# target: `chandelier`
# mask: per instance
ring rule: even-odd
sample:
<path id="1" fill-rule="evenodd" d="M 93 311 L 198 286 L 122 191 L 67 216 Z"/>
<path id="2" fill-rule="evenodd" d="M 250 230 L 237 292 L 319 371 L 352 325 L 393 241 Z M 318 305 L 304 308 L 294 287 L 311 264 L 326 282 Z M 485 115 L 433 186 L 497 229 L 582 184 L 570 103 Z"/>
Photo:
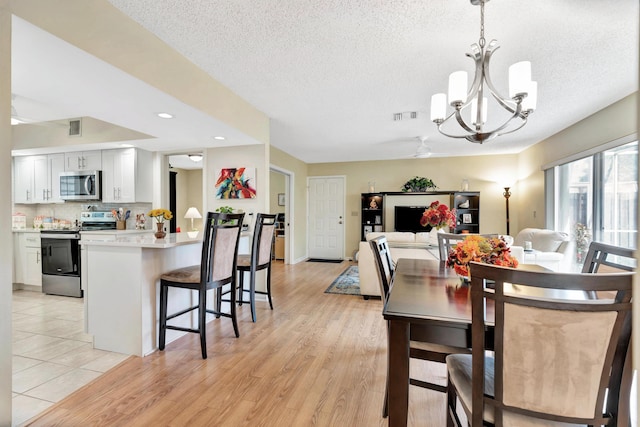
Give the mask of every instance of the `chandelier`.
<path id="1" fill-rule="evenodd" d="M 531 63 L 527 61 L 518 62 L 509 67 L 509 97 L 502 96 L 495 88 L 490 77 L 489 67 L 492 54 L 499 48 L 496 40 L 491 40 L 487 47 L 484 35 L 484 12 L 485 0 L 470 0 L 472 4 L 481 6 L 481 18 L 479 43 L 471 45 L 472 52 L 465 54 L 475 61 L 475 76 L 470 88 L 467 91 L 467 71 L 456 71 L 449 76 L 448 97 L 449 105 L 455 109 L 447 115 L 447 95 L 443 93 L 434 94 L 431 99 L 431 120 L 437 124 L 439 132 L 448 137 L 468 139 L 468 141 L 481 144 L 498 136 L 513 132 L 523 127 L 527 122 L 528 116 L 535 110 L 537 98 L 537 82 L 531 81 Z M 484 128 L 487 117 L 488 101 L 486 97 L 490 94 L 501 107 L 508 112 L 508 118 L 491 131 Z M 450 134 L 446 124 L 453 117 L 465 133 L 459 134 Z M 462 111 L 470 107 L 470 115 L 466 121 L 463 117 Z"/>

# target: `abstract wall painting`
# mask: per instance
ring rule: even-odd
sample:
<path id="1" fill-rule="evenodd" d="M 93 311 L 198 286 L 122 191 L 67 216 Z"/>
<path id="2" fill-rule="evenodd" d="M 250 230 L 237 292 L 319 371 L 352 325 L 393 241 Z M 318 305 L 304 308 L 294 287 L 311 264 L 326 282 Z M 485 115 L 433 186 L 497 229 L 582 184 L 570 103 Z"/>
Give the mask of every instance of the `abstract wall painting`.
<path id="1" fill-rule="evenodd" d="M 220 169 L 215 186 L 216 190 L 216 199 L 248 199 L 256 197 L 255 177 L 256 173 L 256 168 L 237 167 L 239 168 L 226 168 Z"/>

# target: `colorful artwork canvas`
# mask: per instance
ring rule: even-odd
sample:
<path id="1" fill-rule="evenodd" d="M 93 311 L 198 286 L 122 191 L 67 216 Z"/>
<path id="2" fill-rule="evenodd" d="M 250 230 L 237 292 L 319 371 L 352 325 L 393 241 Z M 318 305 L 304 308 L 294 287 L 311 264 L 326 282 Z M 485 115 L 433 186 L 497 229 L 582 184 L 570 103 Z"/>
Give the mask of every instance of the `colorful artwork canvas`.
<path id="1" fill-rule="evenodd" d="M 242 167 L 238 168 L 224 168 L 219 171 L 218 177 L 215 186 L 217 199 L 247 199 L 256 197 L 255 176 L 256 172 L 255 168 L 249 168 Z"/>

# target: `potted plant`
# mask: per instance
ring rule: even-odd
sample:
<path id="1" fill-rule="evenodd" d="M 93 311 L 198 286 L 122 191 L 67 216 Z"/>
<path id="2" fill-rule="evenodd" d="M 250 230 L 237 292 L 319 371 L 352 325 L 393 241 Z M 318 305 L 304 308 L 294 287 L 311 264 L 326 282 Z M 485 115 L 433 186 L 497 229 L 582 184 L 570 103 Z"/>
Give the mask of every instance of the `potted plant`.
<path id="1" fill-rule="evenodd" d="M 434 182 L 430 179 L 423 177 L 416 176 L 411 179 L 404 184 L 402 188 L 402 192 L 426 192 L 431 190 L 435 190 L 437 187 Z"/>

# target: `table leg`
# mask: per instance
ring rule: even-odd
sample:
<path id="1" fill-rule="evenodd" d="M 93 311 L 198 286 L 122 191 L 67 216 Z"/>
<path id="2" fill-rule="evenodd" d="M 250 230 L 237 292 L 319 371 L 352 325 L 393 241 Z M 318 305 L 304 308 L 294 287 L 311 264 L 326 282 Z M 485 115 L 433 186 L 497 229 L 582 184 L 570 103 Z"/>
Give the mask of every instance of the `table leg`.
<path id="1" fill-rule="evenodd" d="M 389 324 L 388 347 L 388 371 L 389 393 L 388 397 L 389 415 L 388 427 L 394 427 L 402 426 L 406 427 L 408 415 L 408 398 L 409 388 L 410 326 L 408 322 L 396 320 L 391 320 Z"/>

